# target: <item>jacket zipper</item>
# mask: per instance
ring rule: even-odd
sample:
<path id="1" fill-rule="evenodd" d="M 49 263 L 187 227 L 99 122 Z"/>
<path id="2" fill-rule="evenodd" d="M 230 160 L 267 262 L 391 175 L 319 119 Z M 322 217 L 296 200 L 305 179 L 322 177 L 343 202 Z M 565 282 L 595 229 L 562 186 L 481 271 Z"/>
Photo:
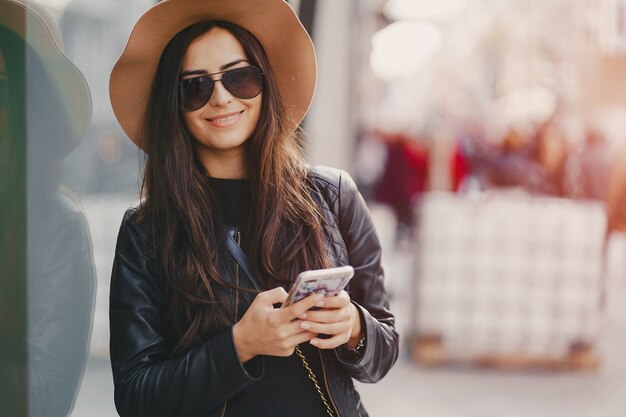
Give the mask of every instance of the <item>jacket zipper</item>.
<path id="1" fill-rule="evenodd" d="M 235 322 L 237 322 L 239 318 L 239 311 L 238 313 L 239 305 L 239 297 L 236 289 L 235 291 Z M 239 277 L 240 267 L 238 262 L 235 262 L 235 272 L 236 286 L 239 287 Z M 237 246 L 241 247 L 241 232 L 237 229 L 236 236 L 236 240 Z"/>
<path id="2" fill-rule="evenodd" d="M 238 320 L 238 313 L 239 299 L 238 295 L 235 289 L 235 303 L 234 310 L 235 324 Z M 238 262 L 235 262 L 235 270 L 236 286 L 239 286 L 239 266 Z M 241 243 L 241 234 L 239 230 L 237 230 L 236 235 L 236 242 L 239 247 Z M 224 417 L 226 412 L 228 401 L 227 399 L 224 404 L 220 417 Z"/>
<path id="3" fill-rule="evenodd" d="M 330 391 L 329 385 L 328 383 L 326 370 L 321 350 L 318 349 L 318 351 L 321 363 L 324 379 L 325 384 L 327 393 L 328 393 L 331 403 L 332 404 L 335 411 L 337 417 L 341 416 L 337 408 L 335 403 L 331 392 Z"/>

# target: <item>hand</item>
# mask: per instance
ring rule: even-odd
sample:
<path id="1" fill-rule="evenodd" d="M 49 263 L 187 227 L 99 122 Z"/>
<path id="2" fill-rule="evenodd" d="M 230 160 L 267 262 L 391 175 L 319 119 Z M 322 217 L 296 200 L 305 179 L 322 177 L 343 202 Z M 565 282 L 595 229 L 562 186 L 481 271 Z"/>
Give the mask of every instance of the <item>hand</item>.
<path id="1" fill-rule="evenodd" d="M 328 339 L 315 338 L 311 339 L 311 344 L 321 349 L 331 349 L 346 344 L 350 347 L 356 347 L 361 336 L 361 323 L 360 314 L 357 308 L 350 302 L 350 298 L 346 291 L 342 290 L 337 296 L 324 298 L 323 301 L 323 308 L 315 311 L 307 311 L 305 320 L 300 323 L 301 328 L 315 334 L 326 334 L 332 336 Z"/>
<path id="2" fill-rule="evenodd" d="M 287 299 L 287 294 L 283 288 L 279 287 L 258 294 L 249 308 L 241 319 L 233 328 L 233 336 L 240 362 L 244 363 L 258 355 L 289 356 L 294 352 L 296 346 L 301 343 L 306 342 L 314 338 L 316 334 L 302 328 L 298 319 L 306 317 L 306 311 L 317 305 L 323 299 L 322 295 L 314 294 L 285 308 L 274 308 L 273 304 L 282 303 Z"/>

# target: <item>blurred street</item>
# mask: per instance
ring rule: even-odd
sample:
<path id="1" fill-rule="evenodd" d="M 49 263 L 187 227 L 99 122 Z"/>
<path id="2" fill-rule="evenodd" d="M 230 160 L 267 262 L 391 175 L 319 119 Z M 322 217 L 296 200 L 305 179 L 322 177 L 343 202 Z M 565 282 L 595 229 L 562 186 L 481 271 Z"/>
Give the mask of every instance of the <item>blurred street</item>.
<path id="1" fill-rule="evenodd" d="M 376 385 L 357 384 L 371 417 L 528 417 L 623 417 L 626 406 L 626 323 L 626 284 L 622 270 L 620 275 L 619 260 L 613 271 L 609 270 L 606 314 L 598 348 L 603 363 L 597 372 L 561 373 L 542 371 L 515 372 L 478 369 L 467 366 L 428 368 L 415 365 L 408 360 L 407 348 L 403 345 L 402 356 L 386 378 Z M 129 200 L 104 196 L 84 202 L 92 231 L 99 286 L 92 351 L 73 417 L 113 417 L 117 415 L 113 403 L 113 385 L 106 351 L 108 291 L 110 268 L 117 230 L 124 208 L 130 204 Z M 410 307 L 407 290 L 412 274 L 412 255 L 409 248 L 401 248 L 392 254 L 384 254 L 392 259 L 394 273 L 389 282 L 393 297 L 392 308 L 397 317 L 401 336 L 407 334 Z"/>
<path id="2" fill-rule="evenodd" d="M 401 339 L 401 356 L 381 383 L 355 384 L 371 417 L 626 417 L 626 0 L 344 0 L 287 0 L 314 42 L 317 62 L 315 95 L 297 139 L 307 164 L 339 168 L 350 174 L 368 206 L 382 247 L 387 286 Z M 130 140 L 114 114 L 109 91 L 110 75 L 139 16 L 161 0 L 0 0 L 0 369 L 0 417 L 64 416 L 76 395 L 73 417 L 116 417 L 109 357 L 109 285 L 118 229 L 126 209 L 136 203 L 149 157 Z M 177 132 L 185 131 L 197 161 L 199 137 L 189 130 L 187 118 L 179 116 Z M 533 361 L 583 368 L 567 372 L 527 366 Z M 241 178 L 265 180 L 253 163 Z M 482 358 L 516 370 L 476 367 Z M 211 168 L 196 166 L 196 174 L 223 178 Z M 441 367 L 417 364 L 412 357 L 445 362 Z M 179 101 L 187 95 L 183 82 L 170 94 Z M 77 395 L 78 377 L 88 355 L 88 362 Z M 408 344 L 413 335 L 420 350 Z M 347 210 L 339 199 L 342 219 Z"/>

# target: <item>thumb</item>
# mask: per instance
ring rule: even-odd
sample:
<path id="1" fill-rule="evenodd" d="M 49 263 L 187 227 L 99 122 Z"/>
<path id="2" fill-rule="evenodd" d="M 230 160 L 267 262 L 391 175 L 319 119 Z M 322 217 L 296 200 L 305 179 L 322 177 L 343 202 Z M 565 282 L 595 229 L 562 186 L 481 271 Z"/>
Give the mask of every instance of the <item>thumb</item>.
<path id="1" fill-rule="evenodd" d="M 276 288 L 263 292 L 259 294 L 259 300 L 262 301 L 263 305 L 268 306 L 272 306 L 278 303 L 284 303 L 288 295 L 286 291 L 281 287 L 276 287 Z"/>

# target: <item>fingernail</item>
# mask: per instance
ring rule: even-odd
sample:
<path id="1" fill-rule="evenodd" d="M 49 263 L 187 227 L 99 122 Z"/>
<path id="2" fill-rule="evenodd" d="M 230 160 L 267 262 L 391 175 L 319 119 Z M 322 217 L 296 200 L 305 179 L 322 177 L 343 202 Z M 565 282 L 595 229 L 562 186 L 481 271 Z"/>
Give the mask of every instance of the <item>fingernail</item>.
<path id="1" fill-rule="evenodd" d="M 319 342 L 318 341 L 317 339 L 312 339 L 310 342 L 312 345 L 317 346 Z"/>
<path id="2" fill-rule="evenodd" d="M 300 325 L 301 328 L 306 330 L 310 328 L 312 326 L 308 323 L 304 322 Z"/>
<path id="3" fill-rule="evenodd" d="M 317 303 L 316 306 L 318 307 L 322 307 L 324 305 L 324 301 L 321 301 Z"/>
<path id="4" fill-rule="evenodd" d="M 299 316 L 298 317 L 298 318 L 303 319 L 304 319 L 308 316 L 306 315 L 308 314 L 304 313 Z"/>

